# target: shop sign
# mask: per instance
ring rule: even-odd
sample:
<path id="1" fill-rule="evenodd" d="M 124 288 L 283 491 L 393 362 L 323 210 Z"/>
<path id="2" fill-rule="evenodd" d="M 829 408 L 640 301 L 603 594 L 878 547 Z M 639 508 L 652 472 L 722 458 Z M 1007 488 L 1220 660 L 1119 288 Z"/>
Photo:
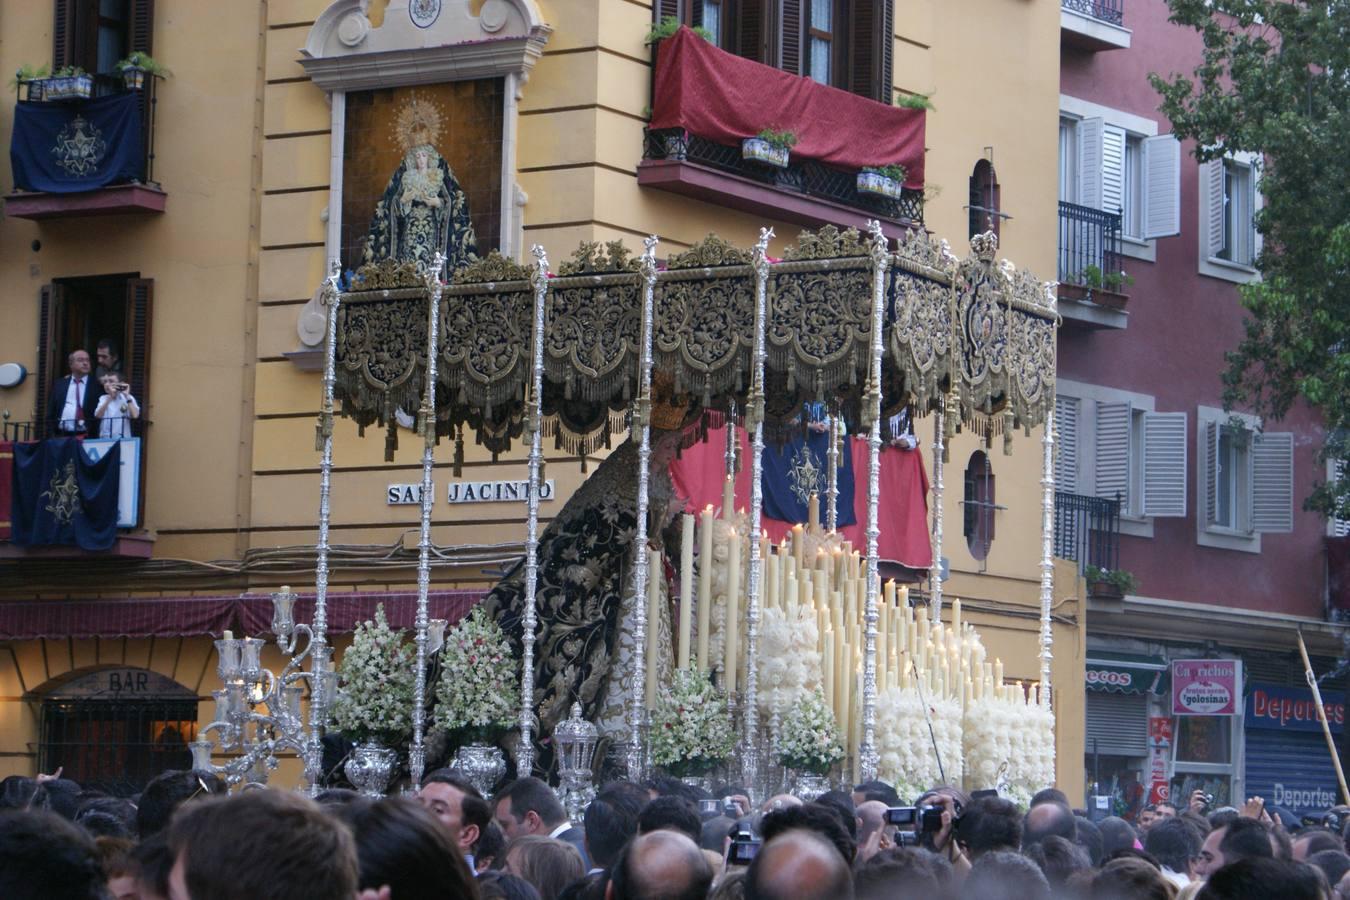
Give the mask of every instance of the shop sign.
<path id="1" fill-rule="evenodd" d="M 1087 688 L 1091 690 L 1125 693 L 1161 693 L 1165 673 L 1163 669 L 1112 661 L 1095 661 L 1090 659 L 1086 662 L 1085 679 Z"/>
<path id="2" fill-rule="evenodd" d="M 1322 731 L 1311 689 L 1304 688 L 1259 684 L 1251 686 L 1246 704 L 1245 727 L 1251 729 L 1275 729 L 1287 731 Z M 1336 691 L 1322 691 L 1321 695 L 1328 723 L 1333 734 L 1339 734 L 1344 730 L 1345 714 L 1344 694 Z"/>
<path id="3" fill-rule="evenodd" d="M 1168 771 L 1168 764 L 1173 736 L 1173 720 L 1169 717 L 1149 717 L 1149 792 L 1148 803 L 1155 804 L 1170 801 L 1170 779 Z"/>
<path id="4" fill-rule="evenodd" d="M 1171 666 L 1172 692 L 1172 711 L 1175 716 L 1229 716 L 1238 715 L 1242 681 L 1242 664 L 1240 660 L 1199 659 L 1195 660 L 1173 660 Z"/>

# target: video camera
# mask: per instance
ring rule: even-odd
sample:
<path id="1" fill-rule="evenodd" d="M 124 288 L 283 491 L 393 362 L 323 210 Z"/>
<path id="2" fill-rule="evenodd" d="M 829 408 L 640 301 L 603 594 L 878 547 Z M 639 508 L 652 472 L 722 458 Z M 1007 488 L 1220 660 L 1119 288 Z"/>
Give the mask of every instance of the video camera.
<path id="1" fill-rule="evenodd" d="M 942 819 L 943 807 L 938 805 L 924 805 L 922 806 L 898 807 L 888 808 L 885 817 L 885 823 L 900 826 L 913 826 L 914 834 L 938 833 L 942 827 Z"/>
<path id="2" fill-rule="evenodd" d="M 762 839 L 746 828 L 741 827 L 732 839 L 727 852 L 726 865 L 731 866 L 748 866 L 758 853 L 763 843 Z"/>

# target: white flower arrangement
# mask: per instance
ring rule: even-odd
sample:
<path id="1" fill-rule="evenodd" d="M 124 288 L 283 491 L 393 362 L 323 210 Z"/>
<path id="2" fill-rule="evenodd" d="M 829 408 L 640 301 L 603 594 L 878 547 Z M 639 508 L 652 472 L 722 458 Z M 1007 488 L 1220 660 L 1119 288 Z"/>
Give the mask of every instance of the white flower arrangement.
<path id="1" fill-rule="evenodd" d="M 435 687 L 435 706 L 434 720 L 436 727 L 470 741 L 481 740 L 490 741 L 514 725 L 519 711 L 519 667 L 499 626 L 485 615 L 481 607 L 476 607 L 447 634 L 440 654 L 441 672 Z"/>
<path id="2" fill-rule="evenodd" d="M 399 743 L 410 733 L 415 659 L 412 645 L 404 641 L 404 632 L 390 629 L 382 603 L 376 607 L 375 617 L 360 624 L 355 631 L 352 644 L 344 653 L 338 668 L 339 688 L 331 711 L 335 728 L 358 742 L 376 740 L 388 747 Z"/>
<path id="3" fill-rule="evenodd" d="M 783 720 L 778 750 L 779 762 L 786 767 L 819 775 L 827 774 L 832 765 L 844 757 L 844 750 L 833 712 L 819 690 L 807 695 L 803 701 L 791 709 Z"/>
<path id="4" fill-rule="evenodd" d="M 876 739 L 879 752 L 878 778 L 894 785 L 901 798 L 911 801 L 930 788 L 943 783 L 960 784 L 963 770 L 962 737 L 962 720 L 960 703 L 952 698 L 926 695 L 929 717 L 925 718 L 923 701 L 915 688 L 892 688 L 878 693 L 876 708 Z M 932 724 L 932 734 L 929 730 L 929 718 Z M 940 753 L 942 766 L 937 765 Z"/>
<path id="5" fill-rule="evenodd" d="M 1029 705 L 1020 699 L 1006 700 L 987 696 L 970 703 L 966 710 L 964 740 L 969 786 L 974 789 L 998 788 L 1005 797 L 1025 807 L 1036 792 L 1054 783 L 1054 720 L 1051 711 L 1033 703 Z"/>
<path id="6" fill-rule="evenodd" d="M 797 708 L 820 690 L 822 682 L 821 658 L 818 646 L 818 624 L 810 606 L 798 606 L 795 618 L 781 608 L 769 607 L 762 610 L 759 636 L 758 669 L 758 702 L 762 711 L 782 715 Z"/>
<path id="7" fill-rule="evenodd" d="M 725 695 L 716 689 L 706 675 L 694 669 L 676 670 L 672 686 L 662 690 L 652 717 L 650 742 L 652 761 L 677 776 L 705 774 L 730 756 L 735 744 L 734 730 Z"/>

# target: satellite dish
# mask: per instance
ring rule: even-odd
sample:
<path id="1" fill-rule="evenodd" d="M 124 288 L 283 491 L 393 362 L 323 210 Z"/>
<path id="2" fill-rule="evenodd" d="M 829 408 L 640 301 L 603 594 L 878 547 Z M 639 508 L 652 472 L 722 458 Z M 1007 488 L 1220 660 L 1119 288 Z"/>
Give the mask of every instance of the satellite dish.
<path id="1" fill-rule="evenodd" d="M 15 388 L 22 384 L 28 374 L 26 368 L 18 363 L 0 364 L 0 388 Z"/>

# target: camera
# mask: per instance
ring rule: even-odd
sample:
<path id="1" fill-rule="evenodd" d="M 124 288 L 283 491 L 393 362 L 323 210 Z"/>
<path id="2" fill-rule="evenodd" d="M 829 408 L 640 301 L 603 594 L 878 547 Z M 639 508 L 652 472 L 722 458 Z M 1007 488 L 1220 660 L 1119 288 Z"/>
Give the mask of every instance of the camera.
<path id="1" fill-rule="evenodd" d="M 700 816 L 716 816 L 721 814 L 721 803 L 716 799 L 699 799 L 699 810 Z"/>
<path id="2" fill-rule="evenodd" d="M 722 805 L 721 814 L 729 818 L 738 818 L 741 814 L 741 810 L 733 797 L 729 796 L 724 796 L 721 801 Z"/>
<path id="3" fill-rule="evenodd" d="M 914 831 L 919 834 L 940 832 L 942 825 L 942 819 L 943 807 L 935 805 L 927 805 L 916 807 L 896 807 L 888 808 L 885 819 L 886 823 L 901 826 L 915 826 Z"/>
<path id="4" fill-rule="evenodd" d="M 762 840 L 746 829 L 738 830 L 731 842 L 727 856 L 727 865 L 749 865 L 758 853 L 762 845 Z"/>

